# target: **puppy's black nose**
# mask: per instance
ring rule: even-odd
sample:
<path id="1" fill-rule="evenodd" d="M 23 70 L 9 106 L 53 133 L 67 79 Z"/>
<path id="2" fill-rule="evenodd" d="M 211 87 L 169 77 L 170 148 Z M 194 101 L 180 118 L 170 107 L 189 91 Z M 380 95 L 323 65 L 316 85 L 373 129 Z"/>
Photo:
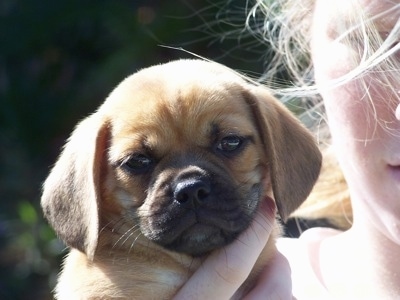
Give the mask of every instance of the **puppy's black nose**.
<path id="1" fill-rule="evenodd" d="M 182 204 L 193 206 L 200 205 L 207 199 L 209 195 L 211 190 L 209 181 L 206 179 L 184 179 L 186 180 L 179 181 L 176 185 L 174 191 L 174 200 Z"/>

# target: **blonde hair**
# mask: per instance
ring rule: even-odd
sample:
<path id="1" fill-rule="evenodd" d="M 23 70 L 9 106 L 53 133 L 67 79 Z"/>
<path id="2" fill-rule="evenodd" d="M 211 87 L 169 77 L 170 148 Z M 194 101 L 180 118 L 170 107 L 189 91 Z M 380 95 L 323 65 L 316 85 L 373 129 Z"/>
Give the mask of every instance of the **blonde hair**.
<path id="1" fill-rule="evenodd" d="M 372 81 L 380 86 L 384 86 L 389 105 L 399 103 L 398 93 L 393 84 L 397 79 L 400 68 L 399 60 L 395 59 L 393 54 L 399 51 L 400 22 L 398 19 L 392 30 L 381 33 L 374 23 L 375 20 L 400 9 L 400 4 L 394 4 L 391 8 L 376 15 L 369 15 L 357 0 L 352 1 L 354 13 L 345 18 L 337 19 L 338 40 L 358 50 L 359 58 L 355 63 L 355 67 L 346 74 L 334 80 L 327 86 L 317 86 L 314 81 L 312 61 L 310 55 L 311 29 L 315 0 L 256 0 L 255 5 L 250 9 L 246 25 L 250 32 L 273 50 L 274 55 L 262 79 L 268 82 L 273 82 L 277 93 L 285 101 L 296 99 L 300 99 L 306 108 L 304 112 L 300 117 L 317 134 L 324 156 L 324 161 L 321 175 L 313 191 L 307 200 L 294 215 L 298 217 L 313 218 L 327 218 L 335 225 L 344 229 L 350 227 L 352 222 L 352 212 L 349 192 L 342 172 L 333 152 L 330 148 L 330 136 L 324 118 L 324 108 L 319 93 L 323 89 L 330 89 L 353 80 L 358 79 L 373 112 L 375 111 L 368 91 Z M 291 79 L 290 83 L 281 83 L 276 81 L 276 76 L 283 68 Z M 377 126 L 381 126 L 390 131 L 387 123 L 375 118 Z M 366 79 L 365 75 L 374 73 Z"/>

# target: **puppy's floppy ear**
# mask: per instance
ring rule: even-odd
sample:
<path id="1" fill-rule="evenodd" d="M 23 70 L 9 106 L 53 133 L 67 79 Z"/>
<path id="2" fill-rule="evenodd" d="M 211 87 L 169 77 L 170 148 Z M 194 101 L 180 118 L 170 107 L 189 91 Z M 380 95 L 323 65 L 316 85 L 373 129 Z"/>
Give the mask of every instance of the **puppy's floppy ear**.
<path id="1" fill-rule="evenodd" d="M 254 87 L 249 95 L 245 97 L 255 117 L 259 131 L 265 147 L 267 163 L 270 169 L 271 175 L 271 183 L 278 211 L 282 219 L 286 221 L 288 217 L 306 198 L 309 194 L 317 179 L 320 171 L 322 157 L 313 137 L 310 133 L 293 115 L 288 109 L 270 94 L 268 90 L 262 87 Z"/>
<path id="2" fill-rule="evenodd" d="M 60 238 L 69 246 L 84 252 L 92 259 L 96 249 L 99 229 L 99 206 L 100 188 L 99 184 L 102 170 L 105 166 L 106 153 L 109 131 L 107 123 L 94 114 L 80 123 L 72 134 L 62 153 L 44 184 L 41 203 L 45 216 Z"/>

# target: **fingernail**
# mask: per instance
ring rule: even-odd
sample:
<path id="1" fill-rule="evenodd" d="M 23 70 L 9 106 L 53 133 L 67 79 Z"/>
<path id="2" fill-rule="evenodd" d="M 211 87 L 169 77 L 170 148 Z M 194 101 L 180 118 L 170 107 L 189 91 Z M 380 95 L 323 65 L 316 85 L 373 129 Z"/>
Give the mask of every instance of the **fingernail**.
<path id="1" fill-rule="evenodd" d="M 271 197 L 267 196 L 261 201 L 260 205 L 260 209 L 268 212 L 268 215 L 275 215 L 276 211 L 276 206 L 275 202 Z"/>

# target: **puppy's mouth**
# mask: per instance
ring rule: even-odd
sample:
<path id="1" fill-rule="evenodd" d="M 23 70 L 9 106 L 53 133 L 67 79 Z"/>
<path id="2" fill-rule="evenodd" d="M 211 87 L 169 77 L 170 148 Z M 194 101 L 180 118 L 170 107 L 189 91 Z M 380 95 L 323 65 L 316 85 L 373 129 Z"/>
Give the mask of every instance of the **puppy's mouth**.
<path id="1" fill-rule="evenodd" d="M 172 196 L 164 196 L 163 202 L 158 199 L 155 203 L 163 203 L 163 205 L 154 205 L 147 216 L 141 219 L 142 234 L 154 242 L 170 250 L 196 256 L 200 256 L 227 245 L 237 238 L 250 224 L 258 205 L 260 197 L 260 185 L 255 185 L 244 195 L 220 183 L 216 184 L 212 183 L 206 178 L 192 178 L 180 182 L 173 187 Z"/>
<path id="2" fill-rule="evenodd" d="M 199 207 L 186 212 L 175 222 L 171 222 L 170 226 L 167 226 L 162 238 L 165 247 L 172 250 L 189 254 L 195 256 L 201 255 L 226 245 L 233 241 L 244 229 L 248 227 L 251 217 L 245 215 L 239 207 L 230 211 L 217 211 L 209 210 Z"/>

